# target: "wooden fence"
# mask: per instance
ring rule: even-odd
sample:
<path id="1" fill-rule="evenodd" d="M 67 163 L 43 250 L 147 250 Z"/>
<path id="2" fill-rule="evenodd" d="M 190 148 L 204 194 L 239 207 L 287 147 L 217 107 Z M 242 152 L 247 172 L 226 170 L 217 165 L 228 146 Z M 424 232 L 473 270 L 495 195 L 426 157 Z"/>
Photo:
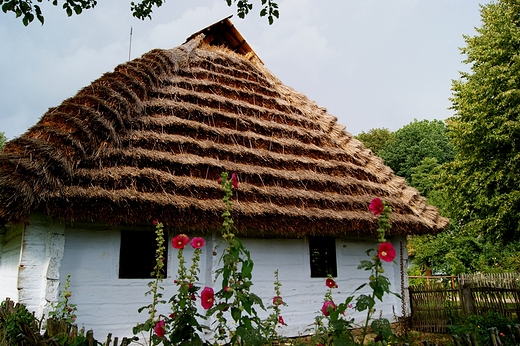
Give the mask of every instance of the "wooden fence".
<path id="1" fill-rule="evenodd" d="M 7 345 L 8 340 L 12 345 L 13 341 L 8 339 L 7 330 L 9 328 L 17 331 L 19 339 L 17 344 L 24 345 L 55 346 L 59 346 L 64 344 L 66 339 L 66 344 L 79 344 L 91 346 L 101 345 L 106 346 L 125 346 L 130 344 L 133 338 L 123 338 L 120 343 L 118 337 L 112 338 L 112 334 L 108 334 L 106 341 L 102 344 L 94 339 L 94 335 L 92 330 L 85 332 L 84 328 L 78 330 L 77 326 L 69 323 L 63 319 L 59 319 L 50 318 L 46 320 L 46 330 L 42 336 L 42 319 L 37 319 L 34 314 L 29 313 L 23 304 L 15 303 L 7 297 L 6 301 L 0 302 L 0 345 Z M 3 322 L 9 321 L 9 326 Z"/>
<path id="2" fill-rule="evenodd" d="M 431 277 L 428 283 L 409 287 L 411 315 L 411 325 L 413 329 L 427 332 L 446 333 L 448 325 L 452 324 L 455 320 L 471 314 L 484 315 L 491 311 L 497 312 L 510 319 L 517 319 L 520 315 L 520 274 L 514 273 L 505 274 L 465 274 L 457 277 L 449 283 L 436 281 L 435 277 Z"/>

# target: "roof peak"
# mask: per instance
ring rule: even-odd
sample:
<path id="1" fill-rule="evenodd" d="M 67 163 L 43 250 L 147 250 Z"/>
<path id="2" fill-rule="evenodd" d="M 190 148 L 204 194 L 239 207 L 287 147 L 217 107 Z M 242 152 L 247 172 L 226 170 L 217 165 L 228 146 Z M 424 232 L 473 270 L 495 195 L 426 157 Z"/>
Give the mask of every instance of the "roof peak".
<path id="1" fill-rule="evenodd" d="M 233 24 L 230 19 L 233 16 L 231 15 L 207 27 L 192 34 L 186 39 L 185 44 L 202 34 L 204 35 L 202 42 L 212 46 L 224 47 L 234 52 L 244 56 L 249 60 L 258 60 L 263 66 L 263 61 L 258 56 L 240 33 Z"/>

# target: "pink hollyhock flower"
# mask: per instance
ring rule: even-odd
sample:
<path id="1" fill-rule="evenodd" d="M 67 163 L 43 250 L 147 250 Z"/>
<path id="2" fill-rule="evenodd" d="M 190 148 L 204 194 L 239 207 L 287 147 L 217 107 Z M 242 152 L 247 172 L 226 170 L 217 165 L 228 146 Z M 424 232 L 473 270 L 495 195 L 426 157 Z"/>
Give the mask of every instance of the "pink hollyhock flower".
<path id="1" fill-rule="evenodd" d="M 198 249 L 202 248 L 205 244 L 205 242 L 203 238 L 199 237 L 194 237 L 191 241 L 191 245 L 193 248 Z"/>
<path id="2" fill-rule="evenodd" d="M 238 189 L 238 179 L 236 174 L 234 173 L 233 172 L 231 176 L 232 186 L 236 189 Z"/>
<path id="3" fill-rule="evenodd" d="M 182 249 L 187 245 L 189 241 L 189 237 L 187 235 L 183 234 L 179 234 L 172 239 L 172 246 L 177 249 Z"/>
<path id="4" fill-rule="evenodd" d="M 283 302 L 283 301 L 282 297 L 278 296 L 275 296 L 272 301 L 273 305 L 277 306 L 282 304 Z"/>
<path id="5" fill-rule="evenodd" d="M 279 323 L 283 325 L 285 325 L 285 324 L 284 320 L 282 316 L 279 316 L 278 319 Z"/>
<path id="6" fill-rule="evenodd" d="M 383 213 L 384 207 L 383 202 L 378 198 L 374 198 L 370 204 L 369 207 L 369 209 L 374 215 L 375 216 L 381 215 Z"/>
<path id="7" fill-rule="evenodd" d="M 217 181 L 220 186 L 222 182 L 222 178 L 220 176 L 217 180 Z"/>
<path id="8" fill-rule="evenodd" d="M 336 306 L 334 302 L 332 301 L 325 301 L 322 306 L 321 310 L 322 312 L 325 316 L 329 316 L 330 314 L 330 310 L 335 310 L 336 308 Z"/>
<path id="9" fill-rule="evenodd" d="M 208 309 L 212 307 L 214 303 L 214 292 L 212 288 L 210 287 L 205 287 L 201 292 L 201 304 L 203 308 L 207 310 Z"/>
<path id="10" fill-rule="evenodd" d="M 336 282 L 331 278 L 327 278 L 326 281 L 326 286 L 330 288 L 338 288 L 338 286 Z"/>
<path id="11" fill-rule="evenodd" d="M 159 220 L 158 219 L 154 219 L 152 223 L 155 227 L 159 222 Z"/>
<path id="12" fill-rule="evenodd" d="M 157 322 L 154 328 L 154 331 L 156 335 L 160 338 L 162 338 L 165 334 L 166 330 L 165 329 L 165 321 L 163 320 L 161 320 Z"/>
<path id="13" fill-rule="evenodd" d="M 385 243 L 380 243 L 378 247 L 378 257 L 382 260 L 389 262 L 393 261 L 396 255 L 396 252 L 393 246 L 390 242 L 383 242 Z"/>

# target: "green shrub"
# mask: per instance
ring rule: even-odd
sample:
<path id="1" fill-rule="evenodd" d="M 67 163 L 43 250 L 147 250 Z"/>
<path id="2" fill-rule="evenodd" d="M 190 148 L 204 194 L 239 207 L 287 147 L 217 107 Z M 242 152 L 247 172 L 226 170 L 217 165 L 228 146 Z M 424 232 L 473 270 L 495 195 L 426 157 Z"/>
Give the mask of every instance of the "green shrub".
<path id="1" fill-rule="evenodd" d="M 496 312 L 488 312 L 487 314 L 482 316 L 478 315 L 470 315 L 463 321 L 448 328 L 451 334 L 455 334 L 462 338 L 467 334 L 471 335 L 475 335 L 479 345 L 492 345 L 489 328 L 497 328 L 501 340 L 504 346 L 514 346 L 513 340 L 508 325 L 512 325 L 516 322 L 510 320 Z"/>
<path id="2" fill-rule="evenodd" d="M 15 304 L 8 299 L 1 302 L 0 305 L 0 345 L 38 345 L 41 338 L 39 332 L 39 322 L 31 312 L 29 312 L 25 306 L 21 304 Z"/>

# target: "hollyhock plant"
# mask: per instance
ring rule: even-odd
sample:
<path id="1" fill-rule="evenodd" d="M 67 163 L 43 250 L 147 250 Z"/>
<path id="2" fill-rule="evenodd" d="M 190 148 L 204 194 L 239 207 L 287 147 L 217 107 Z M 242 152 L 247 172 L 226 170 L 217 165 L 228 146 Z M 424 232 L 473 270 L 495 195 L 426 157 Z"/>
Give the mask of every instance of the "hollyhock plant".
<path id="1" fill-rule="evenodd" d="M 194 249 L 198 249 L 202 248 L 205 244 L 205 242 L 203 238 L 199 237 L 194 237 L 191 241 L 191 245 Z"/>
<path id="2" fill-rule="evenodd" d="M 321 310 L 324 316 L 329 316 L 330 314 L 330 310 L 336 310 L 336 306 L 334 302 L 329 300 L 330 301 L 325 301 L 322 306 Z"/>
<path id="3" fill-rule="evenodd" d="M 156 335 L 160 338 L 162 338 L 165 334 L 166 330 L 165 329 L 165 322 L 164 320 L 160 320 L 155 324 L 154 331 Z"/>
<path id="4" fill-rule="evenodd" d="M 236 189 L 238 189 L 238 179 L 236 174 L 234 173 L 233 172 L 231 176 L 232 186 Z"/>
<path id="5" fill-rule="evenodd" d="M 282 304 L 283 302 L 283 301 L 282 297 L 278 296 L 275 296 L 272 301 L 273 305 L 278 306 Z"/>
<path id="6" fill-rule="evenodd" d="M 183 234 L 179 234 L 172 239 L 172 246 L 177 249 L 184 249 L 184 248 L 188 243 L 189 241 L 189 237 L 187 235 Z"/>
<path id="7" fill-rule="evenodd" d="M 278 319 L 279 323 L 283 325 L 285 325 L 285 324 L 284 320 L 282 316 L 279 316 Z"/>
<path id="8" fill-rule="evenodd" d="M 214 302 L 214 290 L 210 287 L 205 287 L 201 292 L 201 304 L 203 308 L 207 310 L 211 308 L 213 306 Z"/>
<path id="9" fill-rule="evenodd" d="M 391 243 L 389 242 L 383 242 L 385 243 L 380 243 L 378 247 L 378 257 L 382 260 L 388 262 L 392 262 L 396 255 L 396 253 L 395 249 Z"/>
<path id="10" fill-rule="evenodd" d="M 373 213 L 374 216 L 378 216 L 382 214 L 384 210 L 384 205 L 382 201 L 378 198 L 374 198 L 370 204 L 369 206 L 369 210 Z"/>
<path id="11" fill-rule="evenodd" d="M 327 287 L 332 288 L 338 288 L 338 286 L 336 282 L 331 278 L 327 278 L 325 283 Z"/>

